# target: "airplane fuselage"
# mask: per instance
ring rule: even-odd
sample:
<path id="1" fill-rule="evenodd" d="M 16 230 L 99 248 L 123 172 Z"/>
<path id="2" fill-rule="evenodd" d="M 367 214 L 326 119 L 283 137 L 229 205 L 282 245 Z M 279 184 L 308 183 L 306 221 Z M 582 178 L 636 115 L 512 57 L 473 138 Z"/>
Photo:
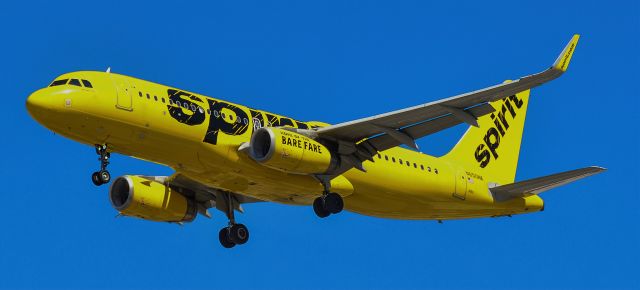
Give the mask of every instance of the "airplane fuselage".
<path id="1" fill-rule="evenodd" d="M 28 98 L 27 105 L 34 118 L 53 131 L 72 139 L 89 145 L 108 144 L 110 151 L 169 166 L 185 175 L 206 185 L 268 201 L 298 205 L 310 205 L 322 192 L 323 186 L 313 176 L 287 173 L 263 166 L 238 150 L 242 143 L 248 142 L 256 128 L 286 126 L 297 128 L 323 127 L 329 125 L 321 122 L 305 122 L 182 90 L 114 73 L 82 71 L 65 74 L 55 80 L 74 79 L 90 81 L 91 87 L 67 84 L 47 87 L 37 91 Z M 404 219 L 452 219 L 497 216 L 539 211 L 544 205 L 537 195 L 496 203 L 489 190 L 490 179 L 467 166 L 399 147 L 382 151 L 371 161 L 364 162 L 365 172 L 355 169 L 345 172 L 332 189 L 342 195 L 347 210 L 370 216 Z"/>

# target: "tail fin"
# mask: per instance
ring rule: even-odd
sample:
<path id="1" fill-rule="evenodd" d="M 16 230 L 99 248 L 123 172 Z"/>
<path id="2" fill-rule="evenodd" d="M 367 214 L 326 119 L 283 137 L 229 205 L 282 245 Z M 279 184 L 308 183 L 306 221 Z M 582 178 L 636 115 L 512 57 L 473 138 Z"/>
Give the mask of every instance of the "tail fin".
<path id="1" fill-rule="evenodd" d="M 514 182 L 519 155 L 530 91 L 526 90 L 515 95 L 489 103 L 495 109 L 494 113 L 478 118 L 478 127 L 470 127 L 451 151 L 441 158 L 455 162 L 484 175 L 487 181 L 502 184 L 508 184 Z"/>

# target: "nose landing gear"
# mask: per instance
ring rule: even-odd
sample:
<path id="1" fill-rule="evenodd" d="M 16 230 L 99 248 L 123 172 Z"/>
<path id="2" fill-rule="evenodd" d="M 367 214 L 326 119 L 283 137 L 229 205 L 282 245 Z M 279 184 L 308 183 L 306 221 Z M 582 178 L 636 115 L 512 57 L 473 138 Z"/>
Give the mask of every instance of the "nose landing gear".
<path id="1" fill-rule="evenodd" d="M 99 160 L 101 164 L 101 170 L 97 171 L 92 174 L 92 182 L 97 186 L 104 184 L 109 183 L 111 178 L 110 173 L 106 170 L 108 163 L 109 165 L 110 154 L 107 150 L 107 145 L 95 145 L 96 152 L 99 156 Z"/>

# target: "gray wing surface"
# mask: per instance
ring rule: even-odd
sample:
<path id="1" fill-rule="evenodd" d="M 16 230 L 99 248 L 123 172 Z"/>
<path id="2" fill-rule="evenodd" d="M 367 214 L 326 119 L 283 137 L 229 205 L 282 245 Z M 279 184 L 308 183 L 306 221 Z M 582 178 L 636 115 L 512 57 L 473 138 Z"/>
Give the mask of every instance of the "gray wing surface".
<path id="1" fill-rule="evenodd" d="M 533 88 L 557 78 L 565 72 L 578 39 L 577 34 L 571 40 L 551 67 L 539 73 L 523 77 L 511 82 L 507 82 L 471 92 L 428 103 L 395 111 L 315 129 L 318 137 L 346 142 L 361 142 L 366 139 L 368 144 L 362 144 L 370 151 L 382 151 L 403 144 L 417 149 L 415 139 L 443 130 L 464 122 L 477 127 L 476 118 L 489 114 L 495 110 L 487 102 L 496 101 L 526 90 Z"/>
<path id="2" fill-rule="evenodd" d="M 605 168 L 594 166 L 564 172 L 513 183 L 492 188 L 489 189 L 495 200 L 499 202 L 515 198 L 536 195 L 543 192 L 575 181 L 589 176 L 597 174 L 606 170 Z"/>

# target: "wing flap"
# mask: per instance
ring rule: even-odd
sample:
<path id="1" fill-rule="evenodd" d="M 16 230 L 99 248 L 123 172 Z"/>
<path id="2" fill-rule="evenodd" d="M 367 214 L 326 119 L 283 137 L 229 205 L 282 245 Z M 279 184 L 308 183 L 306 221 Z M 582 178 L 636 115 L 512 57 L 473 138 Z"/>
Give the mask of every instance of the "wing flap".
<path id="1" fill-rule="evenodd" d="M 449 114 L 406 127 L 398 130 L 416 139 L 420 136 L 425 136 L 460 124 L 462 121 L 453 114 Z M 378 151 L 383 151 L 400 145 L 403 143 L 387 134 L 377 136 L 368 139 L 362 142 L 367 143 L 373 147 Z M 469 115 L 477 118 L 478 117 L 494 112 L 495 110 L 492 106 L 487 103 L 464 110 Z"/>
<path id="2" fill-rule="evenodd" d="M 207 211 L 208 208 L 215 208 L 220 209 L 226 206 L 230 202 L 226 199 L 232 198 L 233 200 L 232 205 L 236 211 L 243 212 L 242 204 L 247 203 L 264 202 L 261 200 L 237 193 L 226 192 L 219 189 L 208 186 L 193 179 L 181 173 L 176 172 L 171 176 L 163 179 L 163 181 L 171 187 L 175 189 L 183 195 L 193 198 L 199 204 L 199 213 L 210 218 L 210 215 Z"/>
<path id="3" fill-rule="evenodd" d="M 597 174 L 606 170 L 605 168 L 594 166 L 559 173 L 527 180 L 499 186 L 490 189 L 490 191 L 496 201 L 500 202 L 515 198 L 524 197 L 535 195 L 589 176 Z"/>

